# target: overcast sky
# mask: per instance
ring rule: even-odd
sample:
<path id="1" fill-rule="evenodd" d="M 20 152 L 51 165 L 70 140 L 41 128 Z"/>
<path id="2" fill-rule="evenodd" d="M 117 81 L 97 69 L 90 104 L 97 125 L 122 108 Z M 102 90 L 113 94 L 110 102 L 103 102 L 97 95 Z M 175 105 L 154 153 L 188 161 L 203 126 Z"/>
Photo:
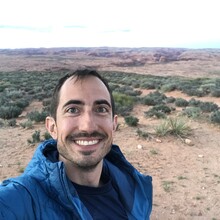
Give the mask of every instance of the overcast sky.
<path id="1" fill-rule="evenodd" d="M 1 0 L 0 7 L 0 48 L 48 47 L 98 47 L 102 46 L 117 47 L 177 47 L 200 48 L 220 48 L 220 31 L 219 27 L 220 17 L 220 0 Z"/>

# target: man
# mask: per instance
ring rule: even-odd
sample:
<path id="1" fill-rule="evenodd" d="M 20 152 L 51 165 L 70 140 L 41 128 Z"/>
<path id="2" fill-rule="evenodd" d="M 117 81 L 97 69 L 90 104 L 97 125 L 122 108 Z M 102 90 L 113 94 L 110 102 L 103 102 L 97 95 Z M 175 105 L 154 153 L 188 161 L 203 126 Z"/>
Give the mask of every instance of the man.
<path id="1" fill-rule="evenodd" d="M 14 178 L 4 181 L 0 189 L 0 219 L 54 219 L 81 219 L 85 220 L 94 219 L 135 219 L 140 220 L 145 219 L 149 219 L 152 207 L 152 180 L 150 176 L 145 176 L 141 174 L 125 159 L 118 146 L 112 144 L 113 138 L 113 134 L 117 126 L 117 117 L 115 114 L 113 96 L 107 83 L 96 71 L 90 70 L 78 70 L 70 74 L 68 74 L 60 80 L 54 91 L 51 104 L 51 116 L 46 118 L 46 127 L 53 138 L 40 144 L 25 171 L 20 177 Z"/>

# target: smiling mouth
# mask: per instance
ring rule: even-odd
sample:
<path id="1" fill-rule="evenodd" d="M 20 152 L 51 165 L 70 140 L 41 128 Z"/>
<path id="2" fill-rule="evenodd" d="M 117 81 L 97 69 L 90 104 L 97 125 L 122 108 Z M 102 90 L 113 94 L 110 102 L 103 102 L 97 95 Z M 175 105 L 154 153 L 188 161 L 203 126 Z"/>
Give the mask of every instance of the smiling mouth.
<path id="1" fill-rule="evenodd" d="M 100 140 L 76 140 L 75 143 L 81 146 L 86 146 L 93 145 L 97 144 Z"/>

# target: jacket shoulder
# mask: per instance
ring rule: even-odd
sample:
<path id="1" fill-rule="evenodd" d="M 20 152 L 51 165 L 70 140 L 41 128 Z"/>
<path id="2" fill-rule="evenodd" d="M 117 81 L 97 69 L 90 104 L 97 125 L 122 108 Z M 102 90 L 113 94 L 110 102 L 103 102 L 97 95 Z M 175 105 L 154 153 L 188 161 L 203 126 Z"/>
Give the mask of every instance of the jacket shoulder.
<path id="1" fill-rule="evenodd" d="M 0 187 L 0 219 L 33 219 L 34 210 L 33 209 L 31 196 L 26 188 L 22 185 L 17 182 L 15 182 L 11 180 L 5 180 Z"/>

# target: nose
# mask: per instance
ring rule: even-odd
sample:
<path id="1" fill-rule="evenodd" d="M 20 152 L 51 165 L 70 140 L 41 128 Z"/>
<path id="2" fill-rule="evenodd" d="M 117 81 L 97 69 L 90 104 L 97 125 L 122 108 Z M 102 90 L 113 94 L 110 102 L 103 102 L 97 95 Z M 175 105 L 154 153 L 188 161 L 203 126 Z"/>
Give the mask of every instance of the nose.
<path id="1" fill-rule="evenodd" d="M 82 115 L 80 119 L 81 119 L 79 125 L 79 129 L 81 132 L 94 133 L 92 132 L 97 131 L 97 122 L 94 115 L 93 116 L 92 112 L 84 112 L 84 114 Z"/>

